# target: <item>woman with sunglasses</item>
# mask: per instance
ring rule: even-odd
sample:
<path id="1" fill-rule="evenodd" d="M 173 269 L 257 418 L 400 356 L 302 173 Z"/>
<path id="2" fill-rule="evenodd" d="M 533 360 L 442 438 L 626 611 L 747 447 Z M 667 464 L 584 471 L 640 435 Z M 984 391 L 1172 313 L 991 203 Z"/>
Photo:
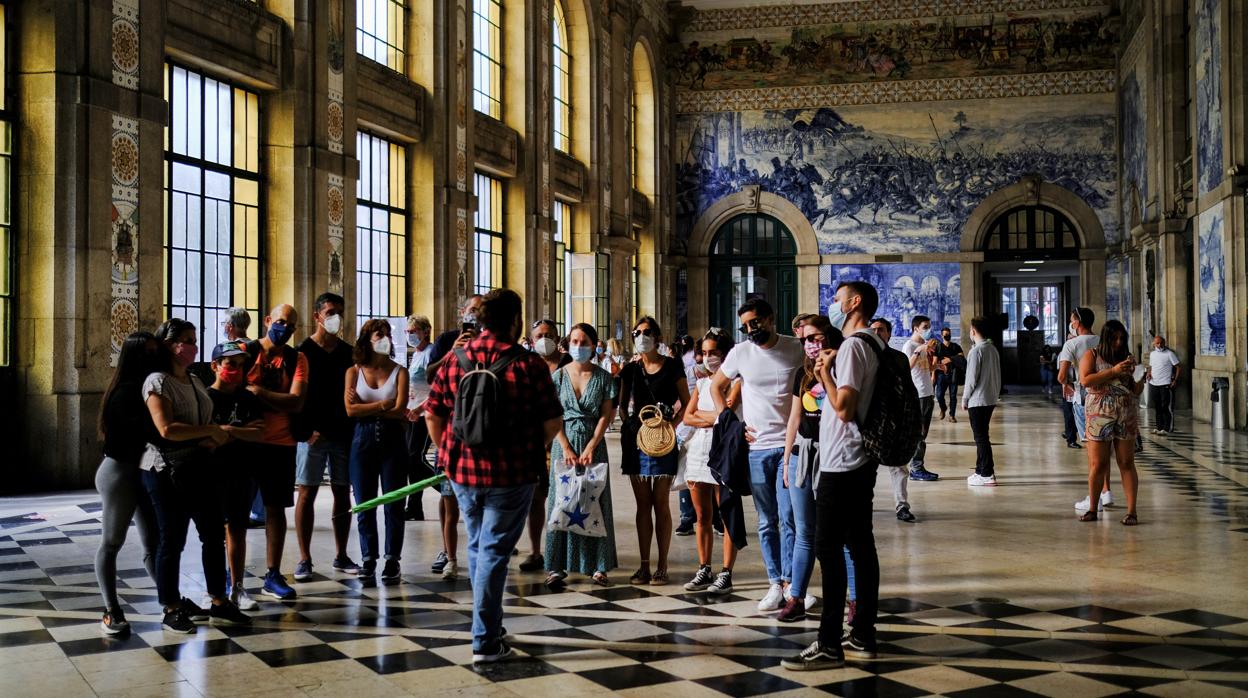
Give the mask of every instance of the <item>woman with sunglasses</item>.
<path id="1" fill-rule="evenodd" d="M 632 584 L 662 586 L 669 582 L 667 566 L 672 530 L 669 494 L 673 479 L 677 472 L 678 456 L 675 450 L 664 456 L 654 457 L 641 452 L 637 444 L 637 434 L 640 427 L 639 412 L 645 407 L 656 405 L 673 427 L 680 423 L 691 398 L 681 359 L 661 356 L 658 351 L 663 332 L 654 317 L 644 316 L 637 321 L 632 332 L 634 346 L 639 356 L 622 370 L 620 404 L 628 413 L 622 433 L 622 472 L 629 476 L 637 506 L 636 521 L 641 557 L 640 569 L 629 579 Z M 650 567 L 651 537 L 656 539 L 658 550 L 657 565 L 652 575 Z"/>
<path id="2" fill-rule="evenodd" d="M 815 362 L 822 350 L 838 348 L 842 340 L 842 333 L 833 327 L 825 315 L 803 315 L 796 322 L 796 336 L 802 340 L 805 357 L 802 371 L 796 374 L 792 391 L 793 398 L 787 429 L 783 465 L 783 481 L 792 505 L 795 533 L 791 569 L 792 580 L 786 592 L 786 602 L 777 618 L 781 622 L 794 622 L 805 618 L 808 604 L 808 587 L 815 561 L 815 486 L 819 471 L 818 444 L 820 419 L 826 394 L 814 371 Z"/>

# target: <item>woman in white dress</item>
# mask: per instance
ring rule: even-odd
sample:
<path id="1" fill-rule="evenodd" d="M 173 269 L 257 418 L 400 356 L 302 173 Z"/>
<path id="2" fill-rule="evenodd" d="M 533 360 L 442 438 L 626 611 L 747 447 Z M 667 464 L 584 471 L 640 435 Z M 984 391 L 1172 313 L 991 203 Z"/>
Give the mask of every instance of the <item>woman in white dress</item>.
<path id="1" fill-rule="evenodd" d="M 684 424 L 695 429 L 689 440 L 686 454 L 685 477 L 697 516 L 696 528 L 699 568 L 692 580 L 684 586 L 687 591 L 708 591 L 714 594 L 727 594 L 733 590 L 731 572 L 736 558 L 737 550 L 730 537 L 725 536 L 722 569 L 717 575 L 711 571 L 710 561 L 713 550 L 714 535 L 712 525 L 716 512 L 716 503 L 720 495 L 720 486 L 709 467 L 709 461 L 714 429 L 718 416 L 711 391 L 711 378 L 718 370 L 733 344 L 732 338 L 722 330 L 713 327 L 701 341 L 704 377 L 700 378 L 690 396 L 691 409 L 685 411 Z M 739 410 L 741 383 L 739 379 L 729 384 L 726 403 L 730 409 Z"/>

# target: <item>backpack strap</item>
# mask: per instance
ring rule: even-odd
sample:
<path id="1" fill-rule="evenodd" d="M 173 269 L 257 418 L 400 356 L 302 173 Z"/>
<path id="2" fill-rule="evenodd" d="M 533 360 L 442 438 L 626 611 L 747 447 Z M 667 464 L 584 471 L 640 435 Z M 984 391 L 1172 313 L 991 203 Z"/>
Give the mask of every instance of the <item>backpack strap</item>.
<path id="1" fill-rule="evenodd" d="M 882 356 L 886 346 L 880 338 L 875 333 L 868 330 L 860 330 L 849 337 L 853 338 L 857 338 L 866 343 L 871 347 L 878 356 Z"/>
<path id="2" fill-rule="evenodd" d="M 512 363 L 527 354 L 527 351 L 517 346 L 514 346 L 503 352 L 488 368 L 489 371 L 497 376 Z"/>
<path id="3" fill-rule="evenodd" d="M 465 374 L 476 370 L 476 366 L 471 361 L 468 357 L 464 347 L 458 347 L 453 350 L 461 368 Z"/>

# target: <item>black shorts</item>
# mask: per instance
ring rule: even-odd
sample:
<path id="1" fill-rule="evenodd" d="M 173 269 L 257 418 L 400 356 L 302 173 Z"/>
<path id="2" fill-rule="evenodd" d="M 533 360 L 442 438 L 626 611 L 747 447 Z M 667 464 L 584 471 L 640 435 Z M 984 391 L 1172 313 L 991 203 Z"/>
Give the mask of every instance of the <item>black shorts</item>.
<path id="1" fill-rule="evenodd" d="M 249 471 L 265 506 L 287 508 L 294 505 L 295 474 L 296 468 L 296 446 L 264 444 L 255 444 L 254 449 L 255 456 L 249 464 Z"/>
<path id="2" fill-rule="evenodd" d="M 224 485 L 222 489 L 224 514 L 227 523 L 237 523 L 247 525 L 251 508 L 256 492 L 256 485 L 251 477 L 243 467 L 232 466 L 226 470 Z"/>

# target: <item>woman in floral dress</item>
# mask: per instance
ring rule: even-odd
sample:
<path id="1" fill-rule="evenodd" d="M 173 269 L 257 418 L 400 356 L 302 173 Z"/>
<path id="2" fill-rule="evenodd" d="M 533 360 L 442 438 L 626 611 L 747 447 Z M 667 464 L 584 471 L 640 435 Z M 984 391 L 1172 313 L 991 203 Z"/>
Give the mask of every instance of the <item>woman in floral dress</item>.
<path id="1" fill-rule="evenodd" d="M 1109 467 L 1111 450 L 1117 460 L 1127 500 L 1128 511 L 1120 523 L 1130 526 L 1138 524 L 1136 509 L 1138 478 L 1134 462 L 1135 444 L 1139 432 L 1138 419 L 1138 397 L 1145 383 L 1134 379 L 1135 363 L 1128 350 L 1128 335 L 1124 325 L 1115 319 L 1104 324 L 1099 345 L 1084 355 L 1080 363 L 1080 384 L 1088 391 L 1085 401 L 1086 423 L 1085 439 L 1088 443 L 1090 502 L 1096 502 Z M 1097 513 L 1094 507 L 1079 517 L 1079 521 L 1097 521 Z"/>
<path id="2" fill-rule="evenodd" d="M 573 361 L 554 372 L 552 377 L 564 412 L 564 427 L 552 445 L 551 463 L 585 467 L 607 462 L 608 456 L 604 436 L 614 416 L 613 402 L 616 394 L 615 383 L 610 373 L 592 363 L 598 336 L 593 326 L 583 323 L 574 326 L 568 335 L 569 353 Z M 553 588 L 562 588 L 569 572 L 590 575 L 595 584 L 606 586 L 610 584 L 607 573 L 618 565 L 611 507 L 610 478 L 599 499 L 606 530 L 606 537 L 590 537 L 564 531 L 548 531 L 545 540 L 547 566 L 549 573 L 546 583 Z M 555 484 L 556 468 L 552 467 L 547 503 L 547 518 L 555 507 Z"/>

